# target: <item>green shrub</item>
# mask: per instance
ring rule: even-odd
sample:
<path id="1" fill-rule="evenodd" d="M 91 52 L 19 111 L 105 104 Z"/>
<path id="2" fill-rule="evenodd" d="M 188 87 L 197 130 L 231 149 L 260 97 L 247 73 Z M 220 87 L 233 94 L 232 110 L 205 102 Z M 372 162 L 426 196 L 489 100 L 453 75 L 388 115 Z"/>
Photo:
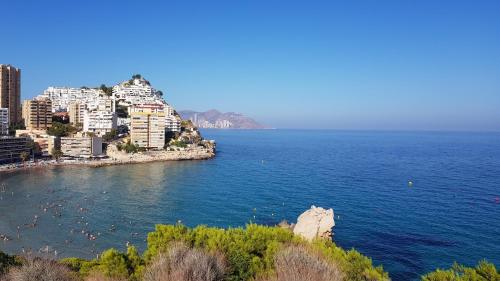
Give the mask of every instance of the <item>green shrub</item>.
<path id="1" fill-rule="evenodd" d="M 170 145 L 173 146 L 184 148 L 188 147 L 187 146 L 187 142 L 186 144 L 185 142 L 180 140 L 177 140 L 172 142 L 171 141 Z"/>
<path id="2" fill-rule="evenodd" d="M 347 280 L 354 281 L 376 280 L 381 281 L 390 280 L 388 273 L 384 271 L 382 266 L 374 267 L 372 263 L 371 259 L 361 254 L 357 251 L 353 249 L 347 251 L 337 246 L 331 241 L 319 239 L 312 243 L 313 248 L 321 252 L 326 257 L 333 261 L 338 262 L 342 270 L 345 274 Z"/>
<path id="3" fill-rule="evenodd" d="M 51 128 L 50 126 L 47 130 L 47 134 L 54 136 L 61 137 L 65 137 L 69 135 L 78 131 L 77 128 L 76 128 L 69 124 L 65 124 L 57 122 L 53 122 Z"/>
<path id="4" fill-rule="evenodd" d="M 8 267 L 21 265 L 21 261 L 20 259 L 13 256 L 8 255 L 2 252 L 0 252 L 0 276 L 5 272 L 10 268 Z"/>
<path id="5" fill-rule="evenodd" d="M 191 229 L 181 225 L 157 225 L 156 230 L 148 235 L 148 248 L 145 254 L 146 261 L 150 261 L 154 256 L 166 251 L 173 242 L 182 242 L 191 247 L 204 249 L 211 252 L 220 251 L 227 259 L 229 268 L 227 280 L 249 280 L 258 276 L 274 271 L 274 262 L 276 254 L 283 245 L 296 244 L 308 244 L 304 240 L 294 235 L 291 231 L 277 227 L 268 227 L 251 224 L 244 228 L 231 228 L 227 230 L 202 226 Z M 389 280 L 388 274 L 380 267 L 374 267 L 370 259 L 353 250 L 347 252 L 328 241 L 319 240 L 312 243 L 312 248 L 319 252 L 332 262 L 338 264 L 348 279 L 354 281 L 361 280 Z"/>
<path id="6" fill-rule="evenodd" d="M 422 281 L 500 281 L 500 274 L 494 265 L 483 260 L 474 268 L 462 266 L 455 263 L 452 268 L 447 270 L 443 270 L 439 269 L 426 275 L 422 277 Z"/>

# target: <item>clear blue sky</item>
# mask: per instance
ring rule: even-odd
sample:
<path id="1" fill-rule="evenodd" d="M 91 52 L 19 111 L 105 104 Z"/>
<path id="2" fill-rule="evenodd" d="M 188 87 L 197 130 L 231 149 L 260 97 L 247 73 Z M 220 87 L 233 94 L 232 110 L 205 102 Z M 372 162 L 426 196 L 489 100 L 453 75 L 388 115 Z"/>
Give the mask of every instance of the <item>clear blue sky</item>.
<path id="1" fill-rule="evenodd" d="M 389 129 L 432 130 L 500 130 L 500 1 L 444 1 L 440 0 L 358 1 L 235 1 L 28 1 L 17 0 L 2 2 L 2 34 L 0 38 L 0 63 L 10 63 L 23 69 L 22 98 L 31 98 L 49 86 L 92 86 L 104 83 L 110 85 L 129 78 L 133 73 L 140 73 L 166 94 L 166 99 L 178 109 L 237 111 L 251 116 L 271 126 L 285 128 Z"/>

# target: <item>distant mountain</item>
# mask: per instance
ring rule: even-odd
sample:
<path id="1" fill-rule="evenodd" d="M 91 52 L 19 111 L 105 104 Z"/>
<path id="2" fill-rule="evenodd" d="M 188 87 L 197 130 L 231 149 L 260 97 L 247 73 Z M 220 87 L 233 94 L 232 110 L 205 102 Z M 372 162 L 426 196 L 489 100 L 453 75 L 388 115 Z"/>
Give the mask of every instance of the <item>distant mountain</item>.
<path id="1" fill-rule="evenodd" d="M 267 127 L 257 122 L 253 119 L 242 114 L 232 112 L 222 113 L 216 110 L 211 110 L 204 112 L 199 112 L 188 110 L 184 110 L 178 112 L 182 119 L 191 120 L 197 127 L 202 128 L 217 128 L 240 129 L 262 129 Z"/>

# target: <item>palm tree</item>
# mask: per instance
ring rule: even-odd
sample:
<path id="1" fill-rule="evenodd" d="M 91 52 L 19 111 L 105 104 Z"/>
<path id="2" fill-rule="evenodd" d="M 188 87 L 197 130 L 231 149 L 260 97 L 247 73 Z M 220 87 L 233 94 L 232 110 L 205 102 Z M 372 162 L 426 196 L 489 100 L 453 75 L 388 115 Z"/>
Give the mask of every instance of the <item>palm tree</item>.
<path id="1" fill-rule="evenodd" d="M 21 152 L 20 157 L 24 165 L 24 162 L 28 160 L 30 155 L 28 152 L 24 151 L 25 152 Z"/>
<path id="2" fill-rule="evenodd" d="M 51 154 L 53 158 L 57 161 L 63 156 L 63 154 L 61 150 L 57 149 L 52 149 Z"/>

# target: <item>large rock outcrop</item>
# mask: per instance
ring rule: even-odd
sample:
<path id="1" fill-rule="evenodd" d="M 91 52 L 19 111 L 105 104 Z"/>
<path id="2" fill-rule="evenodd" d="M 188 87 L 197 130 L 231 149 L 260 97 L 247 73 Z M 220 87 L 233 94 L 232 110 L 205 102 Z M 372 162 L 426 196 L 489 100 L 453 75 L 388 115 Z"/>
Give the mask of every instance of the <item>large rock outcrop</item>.
<path id="1" fill-rule="evenodd" d="M 334 218 L 334 212 L 332 208 L 327 210 L 313 205 L 310 209 L 306 211 L 299 216 L 296 224 L 293 229 L 294 234 L 299 235 L 310 241 L 316 238 L 332 239 L 332 230 L 335 225 Z"/>

